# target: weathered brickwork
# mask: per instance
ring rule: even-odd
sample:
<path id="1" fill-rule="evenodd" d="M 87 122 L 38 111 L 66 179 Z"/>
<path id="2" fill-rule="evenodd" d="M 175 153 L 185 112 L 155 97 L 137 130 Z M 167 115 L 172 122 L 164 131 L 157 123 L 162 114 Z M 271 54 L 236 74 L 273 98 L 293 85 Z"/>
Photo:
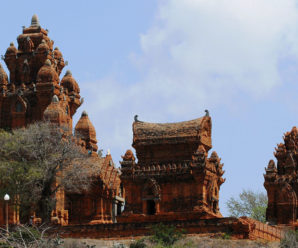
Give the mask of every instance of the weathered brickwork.
<path id="1" fill-rule="evenodd" d="M 268 207 L 266 213 L 267 222 L 268 221 L 273 224 L 281 224 L 294 226 L 298 226 L 298 202 L 297 198 L 298 190 L 298 173 L 297 175 L 298 167 L 298 131 L 295 126 L 290 132 L 285 133 L 284 137 L 284 142 L 277 145 L 274 154 L 277 160 L 277 166 L 273 160 L 270 160 L 268 165 L 265 169 L 266 173 L 264 176 L 265 180 L 264 185 L 267 191 L 268 197 Z"/>
<path id="2" fill-rule="evenodd" d="M 189 233 L 208 233 L 229 232 L 236 238 L 279 240 L 284 233 L 279 229 L 247 218 L 223 218 L 219 210 L 219 191 L 224 179 L 223 163 L 214 150 L 209 157 L 208 153 L 212 147 L 211 136 L 211 118 L 207 110 L 205 116 L 194 120 L 176 123 L 147 123 L 138 120 L 136 115 L 133 125 L 133 147 L 136 152 L 137 161 L 132 150 L 127 150 L 121 162 L 121 173 L 115 166 L 110 154 L 100 158 L 97 153 L 98 147 L 95 128 L 89 118 L 88 114 L 84 111 L 75 127 L 75 135 L 80 137 L 78 143 L 90 156 L 92 165 L 97 172 L 89 176 L 95 181 L 90 191 L 78 194 L 60 189 L 56 195 L 56 206 L 52 214 L 52 223 L 60 225 L 59 229 L 64 237 L 78 237 L 103 238 L 148 235 L 153 224 L 160 222 L 185 229 Z M 23 29 L 23 33 L 17 37 L 17 48 L 12 42 L 3 57 L 9 72 L 9 78 L 0 63 L 0 128 L 9 129 L 24 127 L 32 122 L 46 120 L 73 130 L 72 118 L 82 103 L 79 86 L 69 69 L 60 81 L 61 73 L 66 64 L 59 48 L 53 48 L 54 42 L 48 36 L 48 31 L 40 26 L 37 16 L 33 15 L 30 27 Z M 298 187 L 296 175 L 298 169 L 296 148 L 298 140 L 297 129 L 285 134 L 285 144 L 279 144 L 275 154 L 278 161 L 277 168 L 272 160 L 266 169 L 265 182 L 269 200 L 267 212 L 267 218 L 270 223 L 297 226 L 297 196 Z M 9 212 L 9 223 L 19 223 L 19 216 L 10 203 Z M 5 208 L 2 200 L 0 202 L 0 225 L 5 223 Z M 37 212 L 34 221 L 41 222 Z M 124 213 L 120 212 L 125 197 Z"/>
<path id="3" fill-rule="evenodd" d="M 164 224 L 174 226 L 178 229 L 183 229 L 189 234 L 220 234 L 229 233 L 233 239 L 252 239 L 250 240 L 262 239 L 270 241 L 278 241 L 284 236 L 284 231 L 277 227 L 272 227 L 248 218 L 238 218 L 240 219 L 229 217 L 231 218 L 219 218 L 195 220 L 182 220 L 164 221 Z M 58 231 L 61 233 L 62 237 L 81 238 L 112 238 L 133 237 L 151 235 L 152 233 L 152 226 L 157 223 L 151 222 L 147 222 L 137 223 L 133 222 L 131 223 L 125 223 L 90 225 L 85 225 L 67 226 L 59 228 Z"/>
<path id="4" fill-rule="evenodd" d="M 201 118 L 185 122 L 160 124 L 143 122 L 136 120 L 133 124 L 133 146 L 136 150 L 138 161 L 137 163 L 131 149 L 126 152 L 121 163 L 121 179 L 126 192 L 126 202 L 124 212 L 118 221 L 129 222 L 138 222 L 158 220 L 175 220 L 192 219 L 215 218 L 221 217 L 219 210 L 219 191 L 221 184 L 226 180 L 221 177 L 224 173 L 220 159 L 215 151 L 211 155 L 208 159 L 208 152 L 211 148 L 211 117 L 207 115 Z"/>
<path id="5" fill-rule="evenodd" d="M 30 27 L 23 29 L 23 33 L 17 37 L 18 48 L 12 42 L 3 57 L 9 71 L 9 78 L 0 63 L 0 128 L 11 129 L 23 127 L 36 121 L 46 120 L 72 130 L 72 117 L 83 102 L 81 98 L 79 85 L 68 69 L 60 81 L 60 76 L 65 64 L 62 53 L 57 47 L 53 48 L 54 41 L 48 37 L 48 31 L 40 26 L 37 16 L 33 15 Z M 52 214 L 52 221 L 57 224 L 64 225 L 75 223 L 111 223 L 115 222 L 115 216 L 122 203 L 119 172 L 115 167 L 110 154 L 105 157 L 100 157 L 96 154 L 98 149 L 95 129 L 85 110 L 75 127 L 75 134 L 81 138 L 77 143 L 91 155 L 93 165 L 98 171 L 89 177 L 96 182 L 90 190 L 81 194 L 74 194 L 60 189 L 56 195 L 56 207 Z M 10 223 L 18 223 L 19 219 L 16 212 L 10 207 Z M 0 203 L 0 223 L 4 223 L 5 210 Z M 41 222 L 36 212 L 35 222 Z"/>

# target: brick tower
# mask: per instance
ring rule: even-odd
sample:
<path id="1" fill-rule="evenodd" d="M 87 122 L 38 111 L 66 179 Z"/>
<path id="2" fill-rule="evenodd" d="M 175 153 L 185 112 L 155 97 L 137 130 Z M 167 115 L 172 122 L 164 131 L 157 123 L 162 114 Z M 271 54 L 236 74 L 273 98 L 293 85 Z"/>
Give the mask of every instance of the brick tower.
<path id="1" fill-rule="evenodd" d="M 219 211 L 219 191 L 221 184 L 225 181 L 222 177 L 223 173 L 222 166 L 220 159 L 214 151 L 208 159 L 208 152 L 211 148 L 211 117 L 207 116 L 190 121 L 175 123 L 168 123 L 164 124 L 140 122 L 136 118 L 133 124 L 133 147 L 135 148 L 138 162 L 136 162 L 132 151 L 128 150 L 124 156 L 121 165 L 122 174 L 121 179 L 126 192 L 126 203 L 124 213 L 119 220 L 124 221 L 154 221 L 211 218 L 222 217 Z"/>
<path id="2" fill-rule="evenodd" d="M 298 225 L 298 201 L 297 197 L 298 191 L 298 141 L 298 132 L 296 126 L 289 132 L 285 133 L 284 138 L 284 143 L 279 143 L 274 154 L 277 160 L 277 167 L 272 159 L 270 160 L 268 165 L 265 169 L 266 173 L 264 176 L 265 179 L 264 186 L 267 191 L 268 199 L 268 205 L 266 213 L 266 218 L 270 223 L 275 224 Z"/>
<path id="3" fill-rule="evenodd" d="M 48 36 L 48 31 L 40 27 L 37 16 L 33 15 L 30 27 L 23 29 L 23 33 L 17 37 L 18 49 L 11 43 L 3 58 L 9 71 L 9 78 L 0 63 L 0 128 L 11 129 L 22 127 L 34 122 L 45 120 L 54 123 L 59 126 L 68 128 L 70 136 L 72 133 L 72 118 L 78 108 L 82 103 L 79 86 L 68 69 L 60 81 L 60 75 L 65 65 L 62 54 L 58 48 L 53 49 L 54 42 Z M 92 187 L 87 191 L 79 193 L 70 192 L 60 189 L 56 194 L 56 206 L 52 213 L 52 218 L 56 224 L 65 225 L 76 223 L 85 223 L 94 224 L 115 222 L 117 213 L 121 207 L 123 200 L 121 196 L 119 172 L 115 167 L 110 154 L 104 157 L 98 156 L 97 151 L 98 150 L 95 128 L 84 111 L 75 129 L 78 144 L 91 156 L 90 163 L 94 169 L 90 171 L 90 180 L 93 180 Z M 19 223 L 18 214 L 11 208 L 13 219 L 9 223 Z M 0 211 L 0 225 L 4 223 L 4 212 Z M 0 210 L 4 204 L 0 199 Z"/>
<path id="4" fill-rule="evenodd" d="M 0 64 L 0 128 L 13 128 L 22 127 L 35 121 L 43 120 L 44 112 L 51 102 L 54 95 L 58 97 L 57 103 L 64 112 L 63 119 L 59 118 L 59 121 L 65 123 L 72 129 L 72 117 L 81 103 L 79 86 L 72 76 L 71 72 L 67 71 L 60 83 L 59 77 L 65 64 L 62 54 L 57 47 L 53 49 L 54 42 L 48 36 L 48 31 L 42 28 L 39 23 L 37 16 L 33 15 L 30 27 L 23 29 L 23 33 L 17 37 L 18 47 L 17 49 L 12 42 L 4 55 L 4 60 L 9 70 L 9 79 Z"/>

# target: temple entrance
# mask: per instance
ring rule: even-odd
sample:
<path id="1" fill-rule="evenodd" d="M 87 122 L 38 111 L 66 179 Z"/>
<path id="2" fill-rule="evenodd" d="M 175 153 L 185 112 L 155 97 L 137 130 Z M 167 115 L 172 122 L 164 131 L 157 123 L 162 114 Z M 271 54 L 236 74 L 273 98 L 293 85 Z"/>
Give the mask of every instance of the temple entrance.
<path id="1" fill-rule="evenodd" d="M 150 215 L 154 215 L 156 212 L 156 208 L 155 201 L 153 200 L 147 200 L 147 214 Z"/>

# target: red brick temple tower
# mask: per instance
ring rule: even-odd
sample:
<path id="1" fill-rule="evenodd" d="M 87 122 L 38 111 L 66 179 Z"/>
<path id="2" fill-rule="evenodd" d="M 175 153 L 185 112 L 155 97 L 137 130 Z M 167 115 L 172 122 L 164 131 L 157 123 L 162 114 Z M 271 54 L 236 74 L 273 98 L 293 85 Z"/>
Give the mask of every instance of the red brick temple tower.
<path id="1" fill-rule="evenodd" d="M 67 128 L 72 133 L 72 118 L 82 103 L 79 86 L 68 69 L 61 81 L 59 77 L 65 65 L 62 54 L 58 48 L 53 49 L 54 42 L 48 36 L 48 31 L 40 26 L 37 16 L 33 15 L 29 28 L 23 28 L 23 33 L 17 37 L 18 49 L 11 43 L 3 58 L 6 64 L 10 74 L 9 78 L 0 63 L 0 128 L 11 129 L 22 127 L 34 122 L 45 120 Z M 82 223 L 96 224 L 101 223 L 111 223 L 115 222 L 123 201 L 120 185 L 119 171 L 115 167 L 110 154 L 104 157 L 98 156 L 97 152 L 98 148 L 95 129 L 87 115 L 84 111 L 75 128 L 75 134 L 79 136 L 78 144 L 90 154 L 92 165 L 94 169 L 93 174 L 90 174 L 90 180 L 94 181 L 92 188 L 87 192 L 76 194 L 72 192 L 66 192 L 62 189 L 56 193 L 56 207 L 51 216 L 57 224 L 64 225 Z M 18 214 L 10 207 L 12 218 L 9 223 L 19 223 Z M 0 224 L 4 223 L 4 212 L 0 211 Z M 3 203 L 0 199 L 0 209 Z"/>
<path id="2" fill-rule="evenodd" d="M 278 144 L 274 155 L 277 160 L 277 167 L 273 160 L 270 160 L 266 170 L 264 186 L 266 188 L 268 197 L 268 205 L 266 213 L 266 218 L 270 223 L 275 224 L 295 225 L 298 226 L 298 198 L 297 200 L 298 189 L 298 131 L 296 127 L 295 127 L 289 132 L 285 133 L 284 137 L 284 143 Z"/>
<path id="3" fill-rule="evenodd" d="M 23 34 L 19 35 L 17 39 L 18 45 L 17 49 L 12 42 L 4 55 L 4 60 L 10 73 L 9 80 L 1 65 L 0 68 L 0 128 L 15 128 L 24 126 L 38 120 L 43 120 L 44 112 L 51 102 L 54 94 L 59 98 L 59 104 L 65 113 L 62 122 L 66 122 L 69 127 L 72 128 L 72 117 L 81 103 L 80 94 L 80 90 L 76 82 L 72 77 L 69 71 L 65 74 L 60 84 L 59 76 L 65 65 L 62 54 L 57 47 L 53 49 L 54 42 L 48 36 L 48 31 L 42 28 L 39 23 L 37 16 L 33 15 L 30 27 L 23 29 Z"/>
<path id="4" fill-rule="evenodd" d="M 213 218 L 222 217 L 219 211 L 219 192 L 221 184 L 226 180 L 221 177 L 224 173 L 220 159 L 214 150 L 208 159 L 208 151 L 212 148 L 211 141 L 211 118 L 207 112 L 206 116 L 190 121 L 175 123 L 149 123 L 138 121 L 136 117 L 133 126 L 133 145 L 138 159 L 137 163 L 131 149 L 126 152 L 121 163 L 121 179 L 126 192 L 126 197 L 124 213 L 119 220 L 124 222 L 143 221 L 179 220 L 190 219 Z"/>

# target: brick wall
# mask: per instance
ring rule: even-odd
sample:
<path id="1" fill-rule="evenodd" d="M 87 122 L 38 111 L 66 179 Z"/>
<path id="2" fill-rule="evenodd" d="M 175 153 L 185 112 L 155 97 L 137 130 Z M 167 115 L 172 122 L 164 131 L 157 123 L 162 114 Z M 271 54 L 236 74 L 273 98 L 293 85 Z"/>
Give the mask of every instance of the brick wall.
<path id="1" fill-rule="evenodd" d="M 283 234 L 282 230 L 276 227 L 270 226 L 254 220 L 245 217 L 243 218 L 228 218 L 208 219 L 202 220 L 172 221 L 164 222 L 164 224 L 173 225 L 179 229 L 184 229 L 189 234 L 216 233 L 227 233 L 231 234 L 233 238 L 244 239 L 263 239 L 271 241 L 280 240 Z M 61 227 L 57 227 L 51 230 L 53 233 L 59 232 L 62 237 L 83 238 L 114 238 L 129 237 L 150 235 L 152 225 L 157 223 L 145 223 L 139 222 L 137 223 L 120 223 L 108 224 L 86 225 L 72 225 Z"/>

